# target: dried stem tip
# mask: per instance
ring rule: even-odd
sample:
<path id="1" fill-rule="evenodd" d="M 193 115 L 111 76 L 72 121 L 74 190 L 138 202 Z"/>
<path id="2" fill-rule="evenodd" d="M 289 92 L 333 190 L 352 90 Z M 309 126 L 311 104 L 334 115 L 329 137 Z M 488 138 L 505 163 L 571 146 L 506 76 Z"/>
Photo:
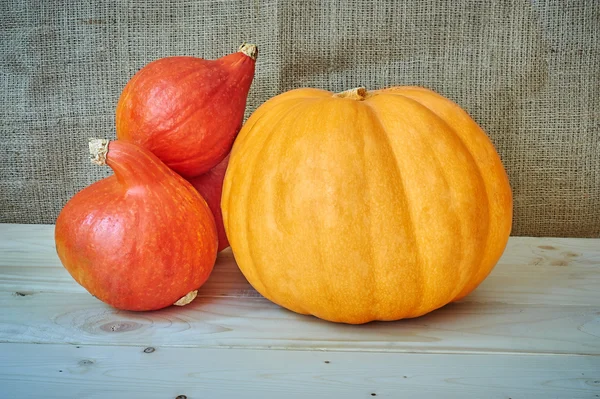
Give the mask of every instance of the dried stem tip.
<path id="1" fill-rule="evenodd" d="M 179 306 L 184 306 L 188 304 L 194 300 L 196 298 L 198 290 L 193 290 L 180 299 L 174 303 L 174 305 Z"/>
<path id="2" fill-rule="evenodd" d="M 105 139 L 99 139 L 93 138 L 89 140 L 89 149 L 92 163 L 101 166 L 106 165 L 106 157 L 108 149 L 109 140 Z"/>
<path id="3" fill-rule="evenodd" d="M 258 50 L 257 46 L 253 44 L 243 43 L 239 48 L 238 52 L 241 52 L 254 60 L 256 60 L 258 54 Z"/>
<path id="4" fill-rule="evenodd" d="M 337 93 L 332 96 L 339 98 L 344 98 L 358 100 L 364 100 L 368 97 L 369 93 L 367 91 L 364 87 L 357 87 L 359 88 L 355 88 L 338 93 Z"/>

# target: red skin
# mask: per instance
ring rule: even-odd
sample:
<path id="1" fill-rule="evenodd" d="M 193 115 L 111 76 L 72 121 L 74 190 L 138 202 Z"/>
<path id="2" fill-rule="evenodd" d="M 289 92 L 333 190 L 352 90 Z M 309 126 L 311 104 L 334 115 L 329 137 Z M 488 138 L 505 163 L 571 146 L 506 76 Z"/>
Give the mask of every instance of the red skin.
<path id="1" fill-rule="evenodd" d="M 216 60 L 209 60 L 193 57 L 168 57 L 151 62 L 139 71 L 125 86 L 118 103 L 116 113 L 117 139 L 135 143 L 151 151 L 176 172 L 185 177 L 199 176 L 213 168 L 230 152 L 235 138 L 242 124 L 248 92 L 254 76 L 255 60 L 242 52 L 236 52 Z"/>
<path id="2" fill-rule="evenodd" d="M 218 252 L 219 252 L 229 247 L 229 243 L 224 228 L 220 203 L 222 194 L 223 183 L 229 160 L 229 155 L 216 166 L 205 174 L 189 179 L 188 180 L 206 201 L 212 212 L 214 217 L 218 234 Z"/>
<path id="3" fill-rule="evenodd" d="M 91 185 L 77 193 L 65 206 L 58 217 L 55 229 L 56 248 L 61 262 L 75 280 L 100 300 L 118 309 L 140 311 L 160 309 L 169 306 L 191 291 L 197 289 L 206 281 L 214 266 L 217 250 L 217 234 L 214 219 L 205 201 L 189 183 L 172 171 L 150 152 L 127 142 L 111 141 L 106 159 L 115 174 Z"/>

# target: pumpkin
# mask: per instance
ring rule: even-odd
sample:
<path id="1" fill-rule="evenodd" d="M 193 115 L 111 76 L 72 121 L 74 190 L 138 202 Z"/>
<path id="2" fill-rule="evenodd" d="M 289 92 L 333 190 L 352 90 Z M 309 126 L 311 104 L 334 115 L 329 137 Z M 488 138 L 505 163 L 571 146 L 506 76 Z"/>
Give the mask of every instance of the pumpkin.
<path id="1" fill-rule="evenodd" d="M 229 155 L 217 165 L 209 171 L 199 176 L 187 179 L 206 201 L 214 217 L 218 235 L 218 251 L 220 252 L 229 247 L 229 243 L 223 225 L 221 207 L 220 207 L 223 183 L 229 159 Z"/>
<path id="2" fill-rule="evenodd" d="M 116 108 L 116 130 L 118 139 L 131 142 L 149 150 L 176 172 L 185 177 L 194 177 L 207 172 L 220 162 L 230 151 L 243 120 L 248 92 L 254 76 L 257 47 L 252 44 L 243 44 L 238 51 L 215 60 L 206 60 L 198 57 L 178 56 L 161 58 L 150 63 L 137 72 L 123 89 Z"/>
<path id="3" fill-rule="evenodd" d="M 257 109 L 242 128 L 232 150 L 223 188 L 222 209 L 225 229 L 234 255 L 241 271 L 256 290 L 270 300 L 297 313 L 310 314 L 330 321 L 358 324 L 376 320 L 395 320 L 420 316 L 466 296 L 482 282 L 496 264 L 506 245 L 512 225 L 512 196 L 508 178 L 494 146 L 481 128 L 455 103 L 428 89 L 416 87 L 394 87 L 368 92 L 363 87 L 336 94 L 316 89 L 296 89 L 272 98 Z"/>
<path id="4" fill-rule="evenodd" d="M 55 242 L 58 255 L 63 265 L 75 280 L 98 299 L 118 309 L 140 311 L 160 309 L 173 304 L 185 305 L 195 298 L 198 289 L 207 280 L 214 266 L 217 250 L 217 234 L 214 219 L 208 206 L 199 193 L 185 180 L 167 167 L 153 154 L 131 143 L 95 139 L 90 142 L 90 150 L 95 163 L 110 166 L 115 173 L 85 188 L 73 196 L 59 213 L 55 229 Z"/>

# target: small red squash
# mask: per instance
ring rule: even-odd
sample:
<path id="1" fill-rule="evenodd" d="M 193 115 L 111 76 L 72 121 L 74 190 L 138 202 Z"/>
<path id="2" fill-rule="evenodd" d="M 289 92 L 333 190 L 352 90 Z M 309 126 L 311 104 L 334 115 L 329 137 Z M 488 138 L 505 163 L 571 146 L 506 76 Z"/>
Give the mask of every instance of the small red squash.
<path id="1" fill-rule="evenodd" d="M 211 170 L 201 175 L 188 180 L 206 201 L 213 214 L 215 221 L 218 234 L 219 243 L 218 248 L 219 252 L 229 247 L 229 243 L 224 229 L 221 209 L 220 205 L 224 178 L 226 172 L 229 159 L 229 155 Z"/>
<path id="2" fill-rule="evenodd" d="M 97 164 L 108 164 L 115 174 L 91 185 L 77 193 L 63 208 L 56 221 L 55 234 L 56 247 L 61 262 L 75 280 L 100 300 L 119 309 L 139 311 L 160 309 L 173 304 L 185 304 L 194 298 L 197 290 L 207 279 L 213 268 L 217 251 L 217 234 L 213 217 L 204 199 L 188 182 L 171 170 L 149 151 L 130 143 L 120 141 L 92 140 L 89 147 Z"/>
<path id="3" fill-rule="evenodd" d="M 132 142 L 151 151 L 173 170 L 186 177 L 198 176 L 208 171 L 220 162 L 230 151 L 234 140 L 242 124 L 248 92 L 254 76 L 257 47 L 252 44 L 243 44 L 237 52 L 215 60 L 207 60 L 195 57 L 180 56 L 163 58 L 150 63 L 135 74 L 125 87 L 117 104 L 116 115 L 117 139 Z"/>

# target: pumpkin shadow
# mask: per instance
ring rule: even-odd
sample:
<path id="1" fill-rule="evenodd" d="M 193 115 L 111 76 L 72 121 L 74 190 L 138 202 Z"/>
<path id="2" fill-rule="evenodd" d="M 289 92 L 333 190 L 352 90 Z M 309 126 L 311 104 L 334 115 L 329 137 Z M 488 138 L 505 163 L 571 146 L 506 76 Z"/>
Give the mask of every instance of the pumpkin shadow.
<path id="1" fill-rule="evenodd" d="M 208 279 L 198 290 L 197 297 L 190 303 L 184 306 L 172 306 L 151 312 L 152 314 L 163 315 L 183 315 L 207 309 L 219 304 L 226 305 L 229 303 L 237 302 L 241 305 L 245 300 L 256 299 L 266 299 L 253 288 L 241 272 L 236 263 L 230 248 L 227 248 L 218 254 L 213 270 Z"/>
<path id="2" fill-rule="evenodd" d="M 153 318 L 201 320 L 222 323 L 227 326 L 234 319 L 260 320 L 261 328 L 265 333 L 272 328 L 280 334 L 280 339 L 308 340 L 299 336 L 300 332 L 309 333 L 317 341 L 323 339 L 333 346 L 338 339 L 345 341 L 383 342 L 394 347 L 394 342 L 420 342 L 424 344 L 440 341 L 448 330 L 457 335 L 495 321 L 498 314 L 507 311 L 506 304 L 491 304 L 482 297 L 477 294 L 477 290 L 459 302 L 450 303 L 423 316 L 392 321 L 374 321 L 357 325 L 330 322 L 313 316 L 294 313 L 266 299 L 249 284 L 235 262 L 231 249 L 226 249 L 220 253 L 209 280 L 199 289 L 197 298 L 189 304 L 182 307 L 174 306 L 151 312 Z M 278 325 L 285 326 L 285 333 Z M 330 342 L 328 337 L 337 337 Z"/>

